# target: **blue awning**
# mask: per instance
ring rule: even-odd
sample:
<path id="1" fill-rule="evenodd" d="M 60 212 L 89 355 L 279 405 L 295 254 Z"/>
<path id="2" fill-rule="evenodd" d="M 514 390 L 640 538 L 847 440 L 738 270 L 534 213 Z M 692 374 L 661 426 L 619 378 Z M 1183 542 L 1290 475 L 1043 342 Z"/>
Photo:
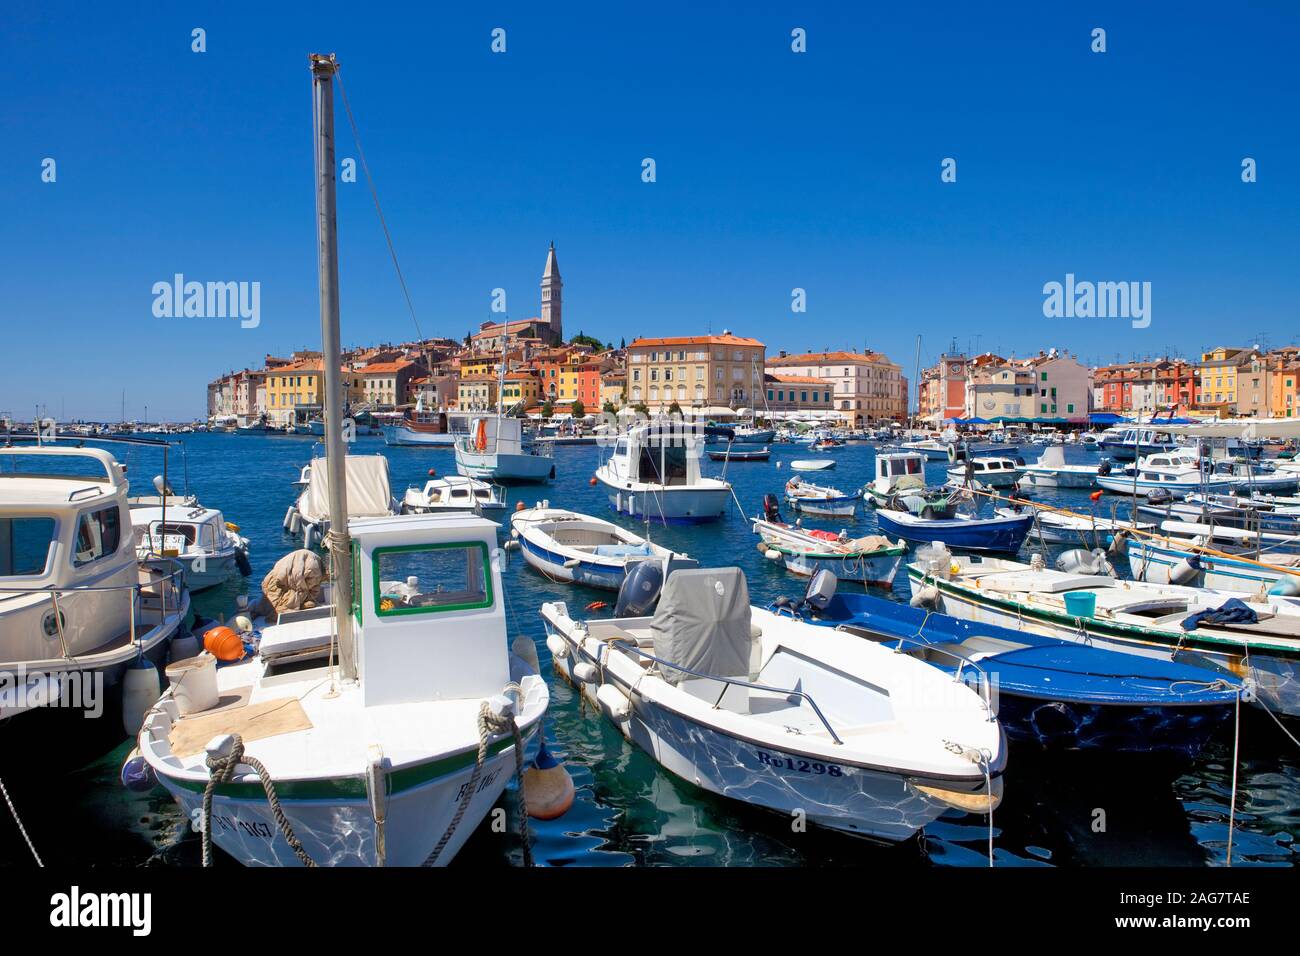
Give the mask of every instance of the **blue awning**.
<path id="1" fill-rule="evenodd" d="M 1088 419 L 1090 424 L 1099 425 L 1111 425 L 1130 422 L 1131 420 L 1114 413 L 1103 412 L 1101 413 L 1090 413 Z"/>

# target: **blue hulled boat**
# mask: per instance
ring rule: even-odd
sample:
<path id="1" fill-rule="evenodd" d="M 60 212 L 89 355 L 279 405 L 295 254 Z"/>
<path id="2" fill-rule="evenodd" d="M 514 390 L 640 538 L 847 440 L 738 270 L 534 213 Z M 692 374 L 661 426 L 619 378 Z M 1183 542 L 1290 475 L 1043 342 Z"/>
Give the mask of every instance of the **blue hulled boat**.
<path id="1" fill-rule="evenodd" d="M 1158 658 L 1126 654 L 1021 631 L 975 623 L 862 594 L 835 595 L 823 603 L 814 598 L 820 582 L 814 581 L 802 603 L 784 605 L 814 624 L 840 628 L 874 641 L 895 643 L 897 649 L 971 682 L 982 669 L 997 693 L 998 716 L 1010 739 L 1047 749 L 1153 754 L 1181 757 L 1195 755 L 1231 715 L 1242 682 L 1231 674 L 1213 675 L 1202 668 Z"/>
<path id="2" fill-rule="evenodd" d="M 880 530 L 891 537 L 900 537 L 913 542 L 941 542 L 949 547 L 969 551 L 988 551 L 1014 553 L 1018 551 L 1032 527 L 1034 518 L 1032 513 L 1014 516 L 997 516 L 985 518 L 957 514 L 949 517 L 942 517 L 899 510 L 879 508 L 875 513 Z"/>

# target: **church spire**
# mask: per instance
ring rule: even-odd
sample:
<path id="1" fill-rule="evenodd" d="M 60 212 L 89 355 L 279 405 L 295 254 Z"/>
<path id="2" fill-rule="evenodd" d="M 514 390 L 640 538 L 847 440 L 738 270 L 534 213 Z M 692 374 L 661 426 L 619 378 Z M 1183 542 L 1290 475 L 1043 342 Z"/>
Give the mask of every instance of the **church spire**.
<path id="1" fill-rule="evenodd" d="M 549 246 L 546 264 L 541 282 L 541 321 L 548 325 L 553 335 L 553 342 L 563 342 L 562 317 L 562 284 L 553 240 Z"/>

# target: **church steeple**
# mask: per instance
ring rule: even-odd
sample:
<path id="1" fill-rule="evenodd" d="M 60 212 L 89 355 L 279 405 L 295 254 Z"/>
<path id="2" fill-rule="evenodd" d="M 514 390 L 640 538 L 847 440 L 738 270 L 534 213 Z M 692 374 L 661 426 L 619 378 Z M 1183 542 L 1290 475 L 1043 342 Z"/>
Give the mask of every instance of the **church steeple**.
<path id="1" fill-rule="evenodd" d="M 557 342 L 563 341 L 562 318 L 562 283 L 553 241 L 549 247 L 547 259 L 541 283 L 541 320 L 549 326 Z"/>

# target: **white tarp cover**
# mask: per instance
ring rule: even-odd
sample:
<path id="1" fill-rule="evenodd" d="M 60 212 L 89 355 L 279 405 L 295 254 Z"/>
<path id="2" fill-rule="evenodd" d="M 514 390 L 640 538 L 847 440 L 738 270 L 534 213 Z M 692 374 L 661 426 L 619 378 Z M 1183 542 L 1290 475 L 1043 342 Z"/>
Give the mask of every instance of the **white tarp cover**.
<path id="1" fill-rule="evenodd" d="M 392 499 L 389 480 L 388 460 L 382 455 L 346 456 L 345 465 L 346 475 L 347 506 L 349 518 L 385 516 L 391 514 L 390 504 Z M 309 486 L 303 494 L 299 506 L 300 513 L 310 520 L 326 519 L 329 514 L 327 458 L 313 458 Z"/>
<path id="2" fill-rule="evenodd" d="M 1145 426 L 1187 437 L 1236 437 L 1248 439 L 1284 439 L 1300 437 L 1300 418 L 1285 419 L 1232 419 L 1212 420 L 1186 425 L 1167 425 L 1154 421 Z"/>
<path id="3" fill-rule="evenodd" d="M 746 579 L 740 568 L 678 570 L 669 575 L 651 625 L 655 656 L 702 674 L 747 679 L 750 674 L 753 638 L 751 634 L 751 612 Z M 664 665 L 661 669 L 663 679 L 673 685 L 692 678 L 687 674 Z"/>

